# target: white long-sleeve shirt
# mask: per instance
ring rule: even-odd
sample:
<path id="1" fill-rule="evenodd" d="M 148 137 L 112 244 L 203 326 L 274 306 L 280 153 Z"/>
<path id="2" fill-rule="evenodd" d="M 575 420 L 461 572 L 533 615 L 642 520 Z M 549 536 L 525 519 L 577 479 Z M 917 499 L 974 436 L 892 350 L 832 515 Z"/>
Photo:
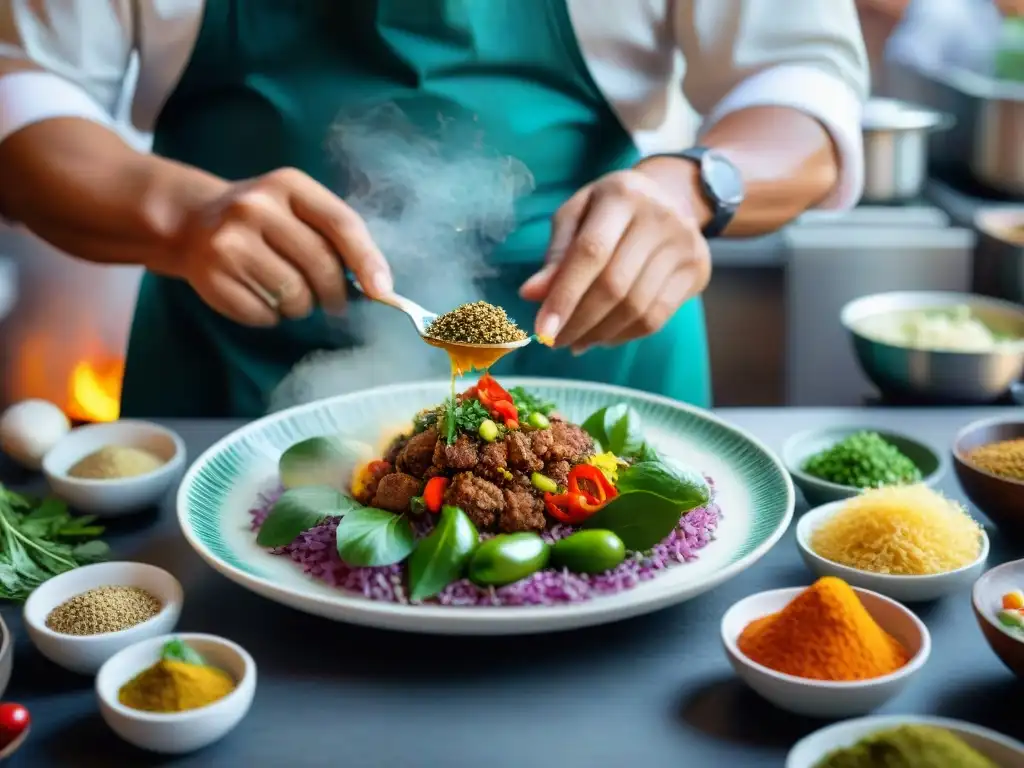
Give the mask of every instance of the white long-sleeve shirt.
<path id="1" fill-rule="evenodd" d="M 727 114 L 749 107 L 771 105 L 795 108 L 815 117 L 828 129 L 841 156 L 841 181 L 821 206 L 838 210 L 855 204 L 863 185 L 860 113 L 869 82 L 867 59 L 853 0 L 566 0 L 579 45 L 593 78 L 643 154 L 680 149 L 686 145 L 686 103 L 702 116 L 703 131 Z M 204 0 L 6 0 L 0 4 L 0 56 L 30 62 L 43 72 L 20 72 L 0 77 L 0 141 L 23 127 L 46 119 L 73 116 L 110 124 L 125 92 L 126 78 L 133 60 L 138 62 L 138 84 L 129 95 L 131 122 L 138 131 L 149 133 L 188 63 L 202 21 Z"/>

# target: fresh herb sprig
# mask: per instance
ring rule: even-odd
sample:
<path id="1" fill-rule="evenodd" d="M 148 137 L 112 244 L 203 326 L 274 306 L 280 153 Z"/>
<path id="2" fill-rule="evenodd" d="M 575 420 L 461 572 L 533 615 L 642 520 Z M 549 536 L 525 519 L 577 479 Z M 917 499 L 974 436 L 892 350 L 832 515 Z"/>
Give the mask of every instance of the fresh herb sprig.
<path id="1" fill-rule="evenodd" d="M 36 500 L 11 491 L 0 485 L 0 599 L 22 601 L 39 585 L 54 576 L 77 567 L 105 559 L 109 550 L 105 543 L 96 539 L 104 531 L 103 527 L 94 525 L 95 516 L 71 516 L 65 503 L 53 498 Z"/>
<path id="2" fill-rule="evenodd" d="M 476 435 L 483 420 L 490 419 L 490 415 L 484 406 L 477 399 L 468 399 L 460 401 L 449 399 L 445 405 L 445 414 L 444 418 L 446 443 L 453 444 L 456 440 L 460 431 Z"/>
<path id="3" fill-rule="evenodd" d="M 161 652 L 161 660 L 174 661 L 192 665 L 203 666 L 206 664 L 204 657 L 179 638 L 175 638 L 165 643 Z"/>
<path id="4" fill-rule="evenodd" d="M 513 402 L 518 410 L 520 422 L 525 423 L 530 413 L 538 412 L 546 416 L 550 415 L 555 409 L 555 403 L 544 400 L 529 392 L 522 387 L 513 387 L 509 391 L 513 398 Z"/>

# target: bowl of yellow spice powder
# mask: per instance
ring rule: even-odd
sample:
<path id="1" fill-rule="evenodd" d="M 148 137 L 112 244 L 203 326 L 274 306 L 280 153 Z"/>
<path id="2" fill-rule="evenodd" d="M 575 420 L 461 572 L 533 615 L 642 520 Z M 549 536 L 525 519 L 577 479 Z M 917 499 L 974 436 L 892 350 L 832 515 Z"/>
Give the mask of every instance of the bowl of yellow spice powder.
<path id="1" fill-rule="evenodd" d="M 122 650 L 103 665 L 96 678 L 96 693 L 103 720 L 124 740 L 143 749 L 166 754 L 182 754 L 202 748 L 224 737 L 245 717 L 253 700 L 256 684 L 256 665 L 249 653 L 232 641 L 211 635 L 185 633 L 151 638 Z"/>
<path id="2" fill-rule="evenodd" d="M 967 497 L 1005 533 L 1017 537 L 1024 538 L 1024 416 L 1015 418 L 989 419 L 973 422 L 960 431 L 954 440 L 953 451 L 955 473 Z"/>
<path id="3" fill-rule="evenodd" d="M 810 717 L 835 718 L 867 714 L 899 694 L 923 667 L 931 651 L 930 633 L 918 617 L 905 607 L 883 595 L 852 587 L 836 577 L 823 577 L 807 588 L 780 589 L 756 594 L 735 603 L 722 618 L 721 633 L 726 654 L 738 676 L 758 694 L 782 709 Z"/>
<path id="4" fill-rule="evenodd" d="M 177 579 L 167 571 L 149 564 L 133 562 L 103 562 L 74 569 L 47 580 L 30 594 L 23 609 L 24 623 L 30 639 L 42 655 L 66 669 L 83 674 L 94 674 L 112 655 L 137 642 L 172 631 L 177 623 L 183 603 L 183 590 Z"/>
<path id="5" fill-rule="evenodd" d="M 158 424 L 135 420 L 121 420 L 113 422 L 88 425 L 74 429 L 58 442 L 43 458 L 42 469 L 53 492 L 77 510 L 104 517 L 119 516 L 139 511 L 157 504 L 180 478 L 185 465 L 186 451 L 183 440 L 175 432 Z"/>

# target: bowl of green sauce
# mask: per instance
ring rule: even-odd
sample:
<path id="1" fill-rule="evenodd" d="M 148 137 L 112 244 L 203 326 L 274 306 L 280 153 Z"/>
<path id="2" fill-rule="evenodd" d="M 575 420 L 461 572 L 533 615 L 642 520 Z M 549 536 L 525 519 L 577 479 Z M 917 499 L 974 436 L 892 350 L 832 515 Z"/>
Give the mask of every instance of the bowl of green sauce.
<path id="1" fill-rule="evenodd" d="M 883 764 L 929 767 L 954 766 L 961 768 L 1013 768 L 1024 765 L 1024 744 L 992 730 L 963 721 L 927 716 L 896 715 L 864 717 L 840 722 L 814 732 L 795 744 L 787 758 L 784 768 L 871 768 L 878 765 L 877 756 L 883 753 L 889 761 Z"/>
<path id="2" fill-rule="evenodd" d="M 941 479 L 946 469 L 946 460 L 940 452 L 913 438 L 886 430 L 852 426 L 834 426 L 794 434 L 785 444 L 782 453 L 784 463 L 809 505 L 813 507 L 853 497 L 870 488 L 921 483 L 932 487 Z"/>

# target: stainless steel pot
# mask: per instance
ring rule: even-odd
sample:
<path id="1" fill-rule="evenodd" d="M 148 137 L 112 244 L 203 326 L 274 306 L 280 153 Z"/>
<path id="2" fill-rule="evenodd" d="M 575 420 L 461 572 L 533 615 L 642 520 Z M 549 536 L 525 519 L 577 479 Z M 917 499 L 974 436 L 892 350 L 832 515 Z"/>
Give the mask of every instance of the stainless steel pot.
<path id="1" fill-rule="evenodd" d="M 985 209 L 976 214 L 974 222 L 977 238 L 972 267 L 972 290 L 980 294 L 1024 304 L 1024 206 L 1019 207 Z"/>
<path id="2" fill-rule="evenodd" d="M 910 200 L 919 196 L 927 179 L 928 137 L 931 132 L 951 128 L 955 121 L 950 115 L 898 100 L 876 98 L 869 100 L 865 107 L 862 122 L 865 157 L 865 186 L 862 201 L 869 203 L 889 203 Z"/>
<path id="3" fill-rule="evenodd" d="M 991 188 L 1016 196 L 1024 196 L 1024 98 L 993 98 L 984 100 L 980 106 L 971 163 L 971 169 L 974 176 Z M 1015 85 L 1016 89 L 1024 93 L 1024 88 Z"/>

